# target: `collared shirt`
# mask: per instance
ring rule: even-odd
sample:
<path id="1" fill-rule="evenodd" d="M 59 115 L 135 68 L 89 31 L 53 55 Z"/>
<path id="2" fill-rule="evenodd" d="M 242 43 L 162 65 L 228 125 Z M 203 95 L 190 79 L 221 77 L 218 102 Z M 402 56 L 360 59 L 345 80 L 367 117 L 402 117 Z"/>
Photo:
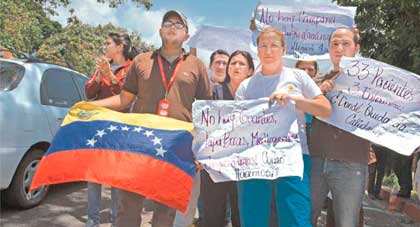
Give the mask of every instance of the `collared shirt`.
<path id="1" fill-rule="evenodd" d="M 195 56 L 184 53 L 170 64 L 163 56 L 162 61 L 165 75 L 168 82 L 170 81 L 172 74 L 180 59 L 183 58 L 184 60 L 177 72 L 173 85 L 170 87 L 167 98 L 170 102 L 169 117 L 190 122 L 192 121 L 192 103 L 197 99 L 201 99 L 208 100 L 212 99 L 212 92 L 205 65 Z M 165 89 L 163 85 L 157 58 L 160 53 L 158 49 L 157 51 L 144 53 L 136 56 L 128 72 L 127 77 L 122 89 L 138 96 L 132 112 L 157 114 L 158 105 L 161 100 L 165 98 Z"/>
<path id="2" fill-rule="evenodd" d="M 364 139 L 324 122 L 314 118 L 312 122 L 312 127 L 310 135 L 309 148 L 310 155 L 330 159 L 352 163 L 362 163 L 367 164 L 369 159 L 370 142 Z M 319 82 L 323 82 L 327 79 L 331 79 L 337 72 L 331 72 L 319 77 Z"/>

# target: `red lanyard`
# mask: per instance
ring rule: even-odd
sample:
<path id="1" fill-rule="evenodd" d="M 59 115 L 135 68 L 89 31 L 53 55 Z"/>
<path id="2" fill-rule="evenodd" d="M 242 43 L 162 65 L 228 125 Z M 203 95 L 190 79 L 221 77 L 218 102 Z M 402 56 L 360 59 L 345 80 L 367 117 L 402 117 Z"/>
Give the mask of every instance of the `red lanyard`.
<path id="1" fill-rule="evenodd" d="M 162 78 L 162 82 L 164 86 L 165 90 L 165 98 L 167 97 L 169 90 L 173 83 L 175 79 L 176 75 L 177 72 L 180 66 L 183 62 L 183 58 L 180 59 L 175 68 L 172 74 L 171 78 L 169 82 L 169 84 L 167 84 L 166 76 L 163 68 L 162 59 L 161 55 L 158 55 L 158 61 L 160 72 Z"/>

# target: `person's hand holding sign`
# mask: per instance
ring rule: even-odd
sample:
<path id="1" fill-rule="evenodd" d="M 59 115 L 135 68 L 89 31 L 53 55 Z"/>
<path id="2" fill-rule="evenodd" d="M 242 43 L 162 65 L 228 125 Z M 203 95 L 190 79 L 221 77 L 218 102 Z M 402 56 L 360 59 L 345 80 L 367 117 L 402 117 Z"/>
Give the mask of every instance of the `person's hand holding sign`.
<path id="1" fill-rule="evenodd" d="M 311 99 L 307 99 L 302 96 L 298 95 L 292 95 L 285 93 L 275 93 L 270 96 L 269 102 L 271 106 L 274 102 L 281 106 L 285 106 L 289 103 L 297 107 L 295 108 L 307 113 L 318 116 L 326 117 L 331 114 L 331 106 L 328 100 L 323 95 L 319 95 Z"/>
<path id="2" fill-rule="evenodd" d="M 326 80 L 322 82 L 319 86 L 322 92 L 325 94 L 330 92 L 334 89 L 335 85 L 335 84 L 332 79 L 328 79 L 330 80 Z"/>
<path id="3" fill-rule="evenodd" d="M 334 80 L 340 75 L 339 71 L 333 71 L 335 72 L 331 72 L 327 77 L 327 79 L 318 84 L 319 87 L 323 93 L 324 94 L 331 92 L 334 89 L 335 85 Z"/>
<path id="4" fill-rule="evenodd" d="M 294 97 L 286 93 L 275 93 L 270 96 L 269 102 L 272 103 L 276 102 L 278 106 L 279 105 L 287 105 L 288 102 L 295 99 L 297 97 Z"/>
<path id="5" fill-rule="evenodd" d="M 204 169 L 204 165 L 203 167 L 202 163 L 200 163 L 200 162 L 196 160 L 195 162 L 195 166 L 197 171 L 202 170 Z"/>

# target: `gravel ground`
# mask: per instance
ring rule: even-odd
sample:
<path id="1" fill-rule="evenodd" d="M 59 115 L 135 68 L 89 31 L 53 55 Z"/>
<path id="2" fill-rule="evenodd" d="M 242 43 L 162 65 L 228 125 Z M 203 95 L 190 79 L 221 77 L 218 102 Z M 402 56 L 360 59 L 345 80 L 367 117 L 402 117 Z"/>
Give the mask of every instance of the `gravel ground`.
<path id="1" fill-rule="evenodd" d="M 87 219 L 86 213 L 87 205 L 87 189 L 85 183 L 71 183 L 51 187 L 48 195 L 44 202 L 39 206 L 28 210 L 15 210 L 2 206 L 0 210 L 0 227 L 25 227 L 29 226 L 38 227 L 67 227 L 71 226 L 78 227 L 83 227 Z M 364 203 L 365 211 L 365 226 L 376 227 L 420 227 L 420 223 L 415 223 L 406 216 L 400 213 L 392 212 L 385 210 L 385 202 L 366 198 Z M 108 208 L 110 204 L 110 188 L 105 188 L 103 195 L 103 208 L 101 212 L 101 219 L 103 223 L 100 227 L 110 227 L 109 218 L 110 214 Z M 145 204 L 146 210 L 142 212 L 143 222 L 142 227 L 151 227 L 150 222 L 152 214 L 150 210 L 150 204 Z M 325 226 L 325 213 L 324 211 L 319 226 Z"/>

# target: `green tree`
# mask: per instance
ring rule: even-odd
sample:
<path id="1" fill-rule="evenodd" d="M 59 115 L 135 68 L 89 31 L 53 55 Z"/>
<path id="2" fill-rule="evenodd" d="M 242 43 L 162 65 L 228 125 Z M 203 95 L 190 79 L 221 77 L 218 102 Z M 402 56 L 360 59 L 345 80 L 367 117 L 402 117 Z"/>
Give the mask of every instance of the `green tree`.
<path id="1" fill-rule="evenodd" d="M 111 24 L 101 25 L 95 27 L 81 22 L 77 17 L 74 16 L 69 18 L 67 26 L 63 28 L 62 32 L 54 34 L 44 41 L 39 50 L 36 56 L 42 59 L 47 59 L 52 62 L 63 65 L 66 64 L 78 71 L 87 75 L 89 75 L 94 71 L 95 63 L 95 58 L 101 55 L 103 48 L 103 44 L 109 32 L 128 32 L 125 29 L 116 27 Z M 129 33 L 131 40 L 132 38 L 133 45 L 137 50 L 142 51 L 150 49 L 152 47 L 146 45 L 141 39 L 139 35 L 135 33 Z"/>
<path id="2" fill-rule="evenodd" d="M 60 6 L 66 6 L 72 1 L 68 0 L 0 0 L 0 46 L 18 51 L 31 54 L 37 51 L 44 40 L 48 38 L 52 35 L 62 31 L 62 27 L 58 22 L 50 20 L 49 16 L 57 13 L 53 10 Z M 111 7 L 114 8 L 123 3 L 130 1 L 136 3 L 137 6 L 144 6 L 147 10 L 152 6 L 152 2 L 149 0 L 97 0 L 97 2 L 107 4 Z"/>
<path id="3" fill-rule="evenodd" d="M 151 0 L 97 0 L 97 2 L 102 3 L 107 3 L 109 7 L 114 8 L 118 7 L 119 5 L 124 3 L 130 1 L 136 4 L 138 7 L 143 6 L 148 10 L 153 6 L 151 5 L 153 5 Z M 60 6 L 68 6 L 71 2 L 71 0 L 34 0 L 34 2 L 38 3 L 42 5 L 43 5 L 44 9 L 45 10 L 53 14 L 55 13 L 54 9 Z"/>
<path id="4" fill-rule="evenodd" d="M 339 4 L 346 5 L 357 6 L 357 15 L 355 20 L 361 32 L 361 43 L 363 55 L 369 57 L 397 66 L 416 73 L 420 74 L 420 0 L 355 0 L 351 1 L 347 0 L 338 1 Z"/>
<path id="5" fill-rule="evenodd" d="M 22 0 L 18 1 L 10 0 L 2 0 L 0 3 L 0 25 L 0 45 L 9 48 L 23 52 L 32 53 L 37 50 L 43 41 L 43 40 L 56 33 L 61 31 L 61 25 L 57 22 L 51 20 L 47 17 L 47 13 L 43 9 L 41 5 L 30 0 Z"/>

